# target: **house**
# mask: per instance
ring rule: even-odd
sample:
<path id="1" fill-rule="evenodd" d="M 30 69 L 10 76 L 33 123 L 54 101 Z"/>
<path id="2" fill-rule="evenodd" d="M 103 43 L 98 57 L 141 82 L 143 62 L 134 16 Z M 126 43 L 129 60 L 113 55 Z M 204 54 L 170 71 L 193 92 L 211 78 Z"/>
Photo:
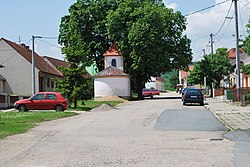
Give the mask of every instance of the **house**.
<path id="1" fill-rule="evenodd" d="M 188 76 L 190 76 L 190 71 L 192 71 L 194 67 L 194 65 L 189 65 L 188 67 L 188 71 L 180 70 L 179 71 L 179 84 L 182 84 L 184 88 L 188 87 L 189 86 L 188 83 Z"/>
<path id="2" fill-rule="evenodd" d="M 236 66 L 236 52 L 235 48 L 231 48 L 229 51 L 228 59 L 229 59 L 231 64 L 234 68 L 234 72 L 230 74 L 228 82 L 221 85 L 223 87 L 235 87 L 237 81 Z M 246 54 L 242 48 L 239 48 L 239 54 L 240 64 L 250 64 L 250 58 L 248 54 Z M 250 87 L 250 75 L 247 75 L 241 72 L 240 76 L 241 82 L 241 87 Z"/>
<path id="3" fill-rule="evenodd" d="M 164 79 L 161 77 L 151 77 L 150 81 L 146 83 L 145 84 L 145 88 L 149 89 L 153 88 L 161 91 L 164 91 Z"/>
<path id="4" fill-rule="evenodd" d="M 32 91 L 32 52 L 29 47 L 24 44 L 17 44 L 4 38 L 0 38 L 0 63 L 5 67 L 0 69 L 0 74 L 2 77 L 3 87 L 0 93 L 13 94 L 23 96 L 29 96 L 33 94 Z M 55 68 L 47 61 L 46 61 L 40 56 L 36 53 L 34 53 L 35 79 L 35 92 L 42 91 L 53 91 L 55 87 L 54 79 L 61 79 L 63 76 L 63 74 Z"/>
<path id="5" fill-rule="evenodd" d="M 114 42 L 104 54 L 104 61 L 105 69 L 101 71 L 94 76 L 94 95 L 95 99 L 96 99 L 108 96 L 118 96 L 127 99 L 129 99 L 131 95 L 130 79 L 129 75 L 123 72 L 123 57 L 118 48 L 116 43 Z"/>

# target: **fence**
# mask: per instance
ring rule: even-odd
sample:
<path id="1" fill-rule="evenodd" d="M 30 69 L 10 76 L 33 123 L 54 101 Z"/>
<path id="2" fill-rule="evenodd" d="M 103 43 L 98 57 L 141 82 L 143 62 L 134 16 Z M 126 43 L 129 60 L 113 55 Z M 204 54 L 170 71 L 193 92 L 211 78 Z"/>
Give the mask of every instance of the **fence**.
<path id="1" fill-rule="evenodd" d="M 233 91 L 233 102 L 241 102 L 241 104 L 246 104 L 250 103 L 250 88 L 248 87 L 242 87 L 240 88 L 231 90 Z"/>

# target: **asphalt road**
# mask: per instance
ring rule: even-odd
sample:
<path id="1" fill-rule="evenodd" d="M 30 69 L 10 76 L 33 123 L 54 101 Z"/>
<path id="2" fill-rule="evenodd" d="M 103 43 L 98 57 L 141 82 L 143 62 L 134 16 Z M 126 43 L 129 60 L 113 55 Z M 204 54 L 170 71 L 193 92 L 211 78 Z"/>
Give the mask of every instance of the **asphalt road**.
<path id="1" fill-rule="evenodd" d="M 8 137 L 0 141 L 0 167 L 60 167 L 64 166 L 85 167 L 180 167 L 208 167 L 212 166 L 225 167 L 233 167 L 235 162 L 234 148 L 235 142 L 223 138 L 224 128 L 215 118 L 211 113 L 205 110 L 203 106 L 182 106 L 181 99 L 147 99 L 143 101 L 135 101 L 122 104 L 115 108 L 107 111 L 86 112 L 73 117 L 42 123 L 27 133 Z"/>

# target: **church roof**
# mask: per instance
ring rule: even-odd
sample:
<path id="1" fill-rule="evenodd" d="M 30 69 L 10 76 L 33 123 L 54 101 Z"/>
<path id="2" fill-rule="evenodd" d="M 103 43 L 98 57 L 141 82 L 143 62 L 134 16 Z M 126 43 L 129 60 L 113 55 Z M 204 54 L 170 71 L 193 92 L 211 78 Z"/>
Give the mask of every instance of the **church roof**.
<path id="1" fill-rule="evenodd" d="M 120 50 L 119 50 L 117 45 L 116 42 L 113 42 L 111 46 L 109 48 L 103 55 L 104 56 L 121 56 Z"/>
<path id="2" fill-rule="evenodd" d="M 95 75 L 95 77 L 100 77 L 115 76 L 129 76 L 129 75 L 125 73 L 121 70 L 112 66 L 110 66 L 106 68 Z"/>

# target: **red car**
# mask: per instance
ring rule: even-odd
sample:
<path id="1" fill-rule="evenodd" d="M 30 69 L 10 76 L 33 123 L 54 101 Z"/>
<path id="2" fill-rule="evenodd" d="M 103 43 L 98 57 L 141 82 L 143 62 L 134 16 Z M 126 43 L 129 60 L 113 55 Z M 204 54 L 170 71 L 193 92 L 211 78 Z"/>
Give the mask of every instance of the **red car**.
<path id="1" fill-rule="evenodd" d="M 147 89 L 145 87 L 142 91 L 142 95 L 145 97 L 149 97 L 153 98 L 153 94 L 151 89 Z"/>
<path id="2" fill-rule="evenodd" d="M 34 110 L 50 110 L 63 111 L 67 109 L 68 105 L 68 100 L 65 98 L 64 98 L 62 94 L 58 92 L 40 92 L 36 94 L 27 99 L 19 100 L 15 102 L 14 107 L 20 111 L 23 112 L 23 111 Z"/>
<path id="3" fill-rule="evenodd" d="M 157 89 L 153 89 L 151 90 L 153 95 L 160 95 L 160 90 Z"/>

